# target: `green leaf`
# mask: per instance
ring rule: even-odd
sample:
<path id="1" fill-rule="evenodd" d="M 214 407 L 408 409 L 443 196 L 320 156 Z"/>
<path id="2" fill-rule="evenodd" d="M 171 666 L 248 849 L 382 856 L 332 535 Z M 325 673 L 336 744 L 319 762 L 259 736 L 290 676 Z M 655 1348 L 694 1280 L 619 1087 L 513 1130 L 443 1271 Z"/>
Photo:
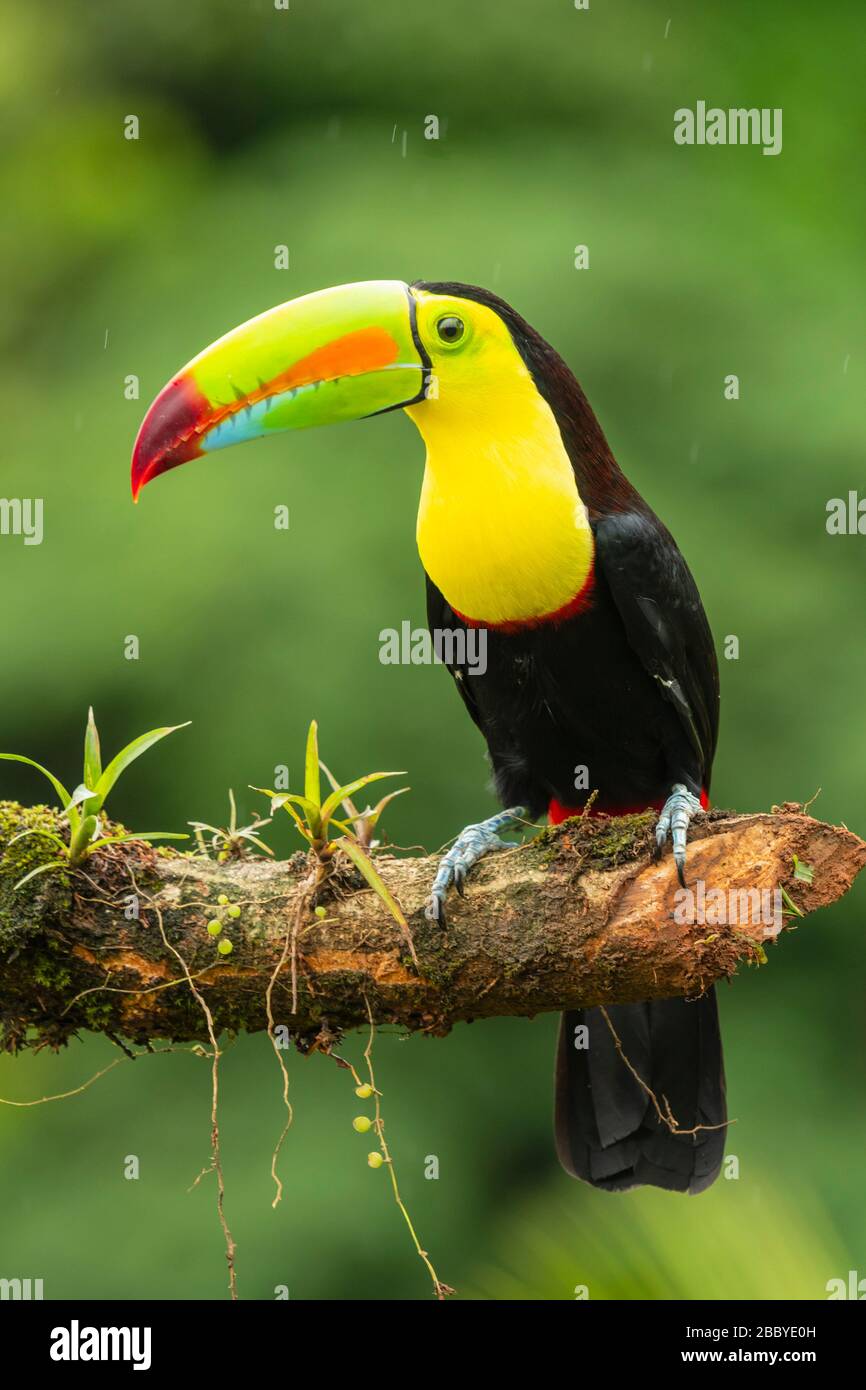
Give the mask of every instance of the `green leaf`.
<path id="1" fill-rule="evenodd" d="M 353 795 L 367 785 L 375 781 L 390 777 L 406 775 L 405 772 L 377 772 L 357 779 L 334 791 L 326 800 L 322 806 L 321 811 L 322 821 L 326 824 L 333 814 L 340 802 Z"/>
<path id="2" fill-rule="evenodd" d="M 271 790 L 251 786 L 251 789 L 267 796 L 271 799 L 271 811 L 282 808 L 286 810 L 294 820 L 299 831 L 308 842 L 312 841 L 313 836 L 290 803 L 293 800 L 304 803 L 304 798 L 293 797 L 286 793 L 277 793 Z"/>
<path id="3" fill-rule="evenodd" d="M 813 881 L 813 867 L 800 861 L 795 854 L 793 857 L 794 873 L 794 879 L 811 885 Z"/>
<path id="4" fill-rule="evenodd" d="M 298 795 L 286 793 L 287 794 L 279 794 L 277 798 L 284 807 L 288 803 L 293 803 L 301 807 L 307 815 L 317 821 L 319 818 L 319 807 L 307 798 Z"/>
<path id="5" fill-rule="evenodd" d="M 306 747 L 305 770 L 305 797 L 318 810 L 321 804 L 321 792 L 319 772 L 317 720 L 312 720 L 309 728 Z"/>
<path id="6" fill-rule="evenodd" d="M 90 843 L 87 848 L 87 854 L 91 854 L 97 849 L 108 844 L 143 840 L 147 841 L 158 840 L 185 840 L 191 838 L 184 833 L 152 832 L 140 832 L 136 833 L 126 833 L 104 837 Z"/>
<path id="7" fill-rule="evenodd" d="M 132 840 L 153 840 L 157 839 L 166 840 L 187 840 L 190 838 L 186 833 L 168 832 L 130 832 L 121 838 Z"/>
<path id="8" fill-rule="evenodd" d="M 780 885 L 780 890 L 784 903 L 792 914 L 802 918 L 804 914 L 800 908 L 793 901 L 784 886 Z"/>
<path id="9" fill-rule="evenodd" d="M 128 744 L 115 756 L 101 775 L 95 788 L 97 804 L 96 809 L 101 809 L 107 796 L 121 775 L 135 760 L 156 743 L 173 732 L 189 726 L 190 720 L 178 726 L 166 726 L 152 730 L 140 736 Z"/>
<path id="10" fill-rule="evenodd" d="M 358 843 L 349 836 L 343 836 L 336 842 L 353 862 L 374 892 L 379 896 L 397 922 L 406 938 L 414 964 L 418 965 L 414 945 L 409 927 L 401 908 L 380 877 L 371 859 Z"/>
<path id="11" fill-rule="evenodd" d="M 11 838 L 8 842 L 9 847 L 27 837 L 37 835 L 41 836 L 54 842 L 62 851 L 65 856 L 68 852 L 68 847 L 64 841 L 57 835 L 50 831 L 36 827 L 20 832 Z"/>
<path id="12" fill-rule="evenodd" d="M 68 816 L 70 811 L 83 804 L 95 798 L 95 792 L 92 787 L 84 784 L 80 784 L 74 791 L 68 805 L 64 809 L 64 813 Z M 85 814 L 96 814 L 96 811 L 87 811 L 85 806 Z"/>
<path id="13" fill-rule="evenodd" d="M 271 797 L 271 810 L 280 809 L 289 809 L 288 803 L 294 803 L 302 808 L 309 819 L 318 822 L 320 808 L 305 797 L 289 793 L 277 793 L 258 788 L 250 788 Z"/>
<path id="14" fill-rule="evenodd" d="M 84 746 L 83 784 L 90 788 L 95 788 L 102 773 L 101 756 L 99 738 L 92 707 L 89 707 Z M 87 813 L 94 813 L 99 809 L 98 805 L 87 808 Z"/>
<path id="15" fill-rule="evenodd" d="M 0 759 L 15 761 L 28 765 L 39 771 L 51 783 L 61 802 L 61 806 L 65 809 L 71 800 L 70 794 L 63 785 L 48 769 L 31 759 L 23 755 L 0 753 Z"/>
<path id="16" fill-rule="evenodd" d="M 12 891 L 16 891 L 29 881 L 43 873 L 63 867 L 64 865 L 63 861 L 58 860 L 41 865 L 31 871 L 15 883 Z"/>

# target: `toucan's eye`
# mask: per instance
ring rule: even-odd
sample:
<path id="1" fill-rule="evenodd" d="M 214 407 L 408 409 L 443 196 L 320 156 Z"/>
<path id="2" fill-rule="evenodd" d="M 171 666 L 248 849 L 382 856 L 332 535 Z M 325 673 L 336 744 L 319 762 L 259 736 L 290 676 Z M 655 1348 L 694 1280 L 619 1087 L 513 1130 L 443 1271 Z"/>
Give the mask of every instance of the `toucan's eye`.
<path id="1" fill-rule="evenodd" d="M 453 344 L 457 342 L 463 337 L 465 330 L 464 322 L 458 317 L 451 314 L 438 319 L 436 326 L 437 332 L 442 341 L 449 344 Z"/>

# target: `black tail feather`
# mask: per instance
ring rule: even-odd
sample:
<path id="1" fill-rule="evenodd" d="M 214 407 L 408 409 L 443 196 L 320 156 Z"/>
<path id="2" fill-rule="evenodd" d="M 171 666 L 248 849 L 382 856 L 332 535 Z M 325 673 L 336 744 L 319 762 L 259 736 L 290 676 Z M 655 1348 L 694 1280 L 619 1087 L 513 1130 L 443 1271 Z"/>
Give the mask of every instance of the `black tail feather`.
<path id="1" fill-rule="evenodd" d="M 697 1000 L 672 999 L 606 1008 L 627 1060 L 664 1108 L 666 1101 L 679 1131 L 699 1128 L 695 1134 L 674 1133 L 659 1118 L 652 1100 L 620 1057 L 608 1025 L 598 1007 L 563 1014 L 557 1052 L 555 1129 L 558 1155 L 565 1171 L 599 1188 L 615 1192 L 646 1184 L 696 1194 L 711 1185 L 721 1169 L 726 1139 L 725 1079 L 715 991 L 711 990 Z"/>

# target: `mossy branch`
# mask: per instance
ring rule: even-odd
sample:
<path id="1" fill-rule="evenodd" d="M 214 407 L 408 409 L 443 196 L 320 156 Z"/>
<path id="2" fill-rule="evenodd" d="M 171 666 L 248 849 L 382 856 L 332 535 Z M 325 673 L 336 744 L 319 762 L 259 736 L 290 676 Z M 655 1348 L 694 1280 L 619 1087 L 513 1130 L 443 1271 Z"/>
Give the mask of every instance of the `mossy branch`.
<path id="1" fill-rule="evenodd" d="M 743 920 L 744 893 L 783 890 L 784 927 L 844 895 L 866 861 L 866 844 L 852 832 L 817 821 L 790 803 L 769 814 L 737 815 L 716 810 L 692 823 L 687 874 L 688 884 L 741 895 L 739 921 L 684 920 L 670 853 L 653 862 L 652 815 L 571 821 L 518 848 L 492 855 L 474 871 L 464 898 L 453 898 L 445 927 L 425 921 L 423 907 L 437 860 L 376 854 L 377 867 L 408 918 L 418 958 L 417 970 L 396 922 L 347 861 L 338 864 L 318 896 L 319 915 L 306 903 L 298 931 L 298 1003 L 294 1013 L 285 948 L 310 871 L 303 852 L 283 863 L 257 858 L 224 863 L 133 843 L 97 851 L 82 869 L 43 873 L 15 891 L 13 884 L 55 849 L 36 835 L 9 845 L 15 834 L 34 827 L 61 834 L 63 823 L 54 811 L 0 802 L 0 1026 L 6 1047 L 60 1045 L 84 1029 L 145 1044 L 160 1039 L 207 1041 L 206 1021 L 174 952 L 182 957 L 211 1011 L 217 1032 L 266 1029 L 282 1027 L 304 1046 L 327 1046 L 339 1031 L 368 1023 L 367 1000 L 375 1022 L 443 1034 L 457 1021 L 496 1016 L 526 1016 L 561 1008 L 699 993 L 713 982 L 733 975 L 741 962 L 760 963 L 781 922 Z M 224 910 L 220 935 L 207 934 L 221 895 L 240 908 L 240 915 Z M 229 942 L 230 954 L 218 955 L 218 942 Z"/>

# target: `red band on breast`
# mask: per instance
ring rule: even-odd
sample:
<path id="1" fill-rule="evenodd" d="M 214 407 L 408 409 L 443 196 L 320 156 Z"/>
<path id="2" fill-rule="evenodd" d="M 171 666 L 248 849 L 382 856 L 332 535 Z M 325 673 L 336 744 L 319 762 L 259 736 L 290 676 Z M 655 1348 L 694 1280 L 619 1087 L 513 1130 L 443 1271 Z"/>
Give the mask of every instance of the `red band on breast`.
<path id="1" fill-rule="evenodd" d="M 454 608 L 454 613 L 463 623 L 472 628 L 482 628 L 505 633 L 517 633 L 551 624 L 555 625 L 578 615 L 591 607 L 595 581 L 594 570 L 591 569 L 583 585 L 576 595 L 564 605 L 553 612 L 536 617 L 498 622 L 489 622 L 484 620 L 471 618 Z"/>

